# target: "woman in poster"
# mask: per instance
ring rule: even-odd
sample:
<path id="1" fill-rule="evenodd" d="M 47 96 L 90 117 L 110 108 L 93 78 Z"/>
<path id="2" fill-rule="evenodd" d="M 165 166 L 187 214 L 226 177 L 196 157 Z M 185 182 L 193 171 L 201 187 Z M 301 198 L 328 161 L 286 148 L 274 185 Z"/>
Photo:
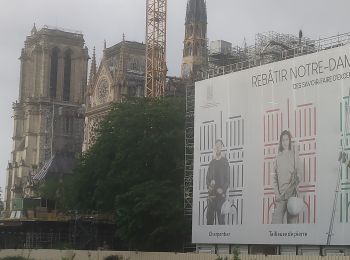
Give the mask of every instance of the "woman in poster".
<path id="1" fill-rule="evenodd" d="M 273 183 L 275 195 L 275 209 L 272 218 L 271 224 L 282 224 L 285 215 L 287 214 L 287 224 L 293 224 L 297 223 L 298 219 L 298 215 L 293 215 L 288 212 L 287 207 L 287 202 L 290 197 L 296 197 L 298 193 L 298 186 L 300 182 L 301 169 L 299 157 L 296 153 L 295 149 L 292 149 L 291 134 L 288 130 L 284 130 L 280 136 L 278 154 L 275 159 L 274 166 L 274 174 Z"/>

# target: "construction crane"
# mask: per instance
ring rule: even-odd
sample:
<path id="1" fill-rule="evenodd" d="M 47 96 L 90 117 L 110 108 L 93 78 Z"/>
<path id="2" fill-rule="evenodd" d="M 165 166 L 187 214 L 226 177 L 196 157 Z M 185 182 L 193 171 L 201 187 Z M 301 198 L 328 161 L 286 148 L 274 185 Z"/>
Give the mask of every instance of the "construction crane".
<path id="1" fill-rule="evenodd" d="M 146 62 L 145 85 L 145 97 L 160 97 L 164 96 L 164 92 L 166 81 L 167 68 L 166 63 L 166 33 L 167 11 L 167 0 L 147 0 L 146 7 Z"/>

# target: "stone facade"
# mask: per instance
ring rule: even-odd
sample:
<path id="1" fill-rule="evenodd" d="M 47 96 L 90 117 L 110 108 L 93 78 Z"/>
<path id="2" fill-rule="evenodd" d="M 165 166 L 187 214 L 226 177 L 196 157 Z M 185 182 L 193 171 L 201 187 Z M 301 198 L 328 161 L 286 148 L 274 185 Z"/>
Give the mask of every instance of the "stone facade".
<path id="1" fill-rule="evenodd" d="M 59 29 L 45 27 L 38 31 L 34 26 L 30 35 L 26 39 L 20 58 L 21 64 L 20 74 L 19 99 L 13 104 L 14 118 L 13 148 L 7 170 L 7 183 L 5 191 L 5 205 L 7 210 L 12 210 L 12 199 L 30 196 L 26 191 L 26 187 L 32 176 L 44 166 L 46 161 L 50 160 L 57 154 L 63 154 L 73 157 L 81 152 L 81 148 L 83 137 L 83 128 L 82 105 L 84 101 L 87 71 L 88 51 L 84 44 L 84 39 L 82 33 L 70 32 Z"/>
<path id="2" fill-rule="evenodd" d="M 145 73 L 145 45 L 141 43 L 128 41 L 123 39 L 123 41 L 111 47 L 104 49 L 102 60 L 97 70 L 96 66 L 95 53 L 93 54 L 90 71 L 89 83 L 86 98 L 86 112 L 83 151 L 86 151 L 94 142 L 96 138 L 96 130 L 106 114 L 110 111 L 113 103 L 121 101 L 123 97 L 144 97 Z"/>

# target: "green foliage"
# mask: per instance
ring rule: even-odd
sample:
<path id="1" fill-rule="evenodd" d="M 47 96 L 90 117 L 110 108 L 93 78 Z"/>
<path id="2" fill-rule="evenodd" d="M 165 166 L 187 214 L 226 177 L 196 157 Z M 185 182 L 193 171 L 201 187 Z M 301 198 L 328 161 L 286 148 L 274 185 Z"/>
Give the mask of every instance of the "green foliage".
<path id="1" fill-rule="evenodd" d="M 45 182 L 41 184 L 39 188 L 39 192 L 40 196 L 46 199 L 53 200 L 56 202 L 56 209 L 61 210 L 67 209 L 65 207 L 66 203 L 65 202 L 64 192 L 65 188 L 64 186 L 68 184 L 70 176 L 64 177 L 64 178 L 68 180 L 64 181 L 62 180 L 65 180 L 61 177 L 52 177 L 46 180 L 45 181 Z"/>
<path id="2" fill-rule="evenodd" d="M 240 252 L 239 248 L 236 247 L 234 248 L 232 254 L 233 252 L 233 260 L 240 260 L 241 259 L 240 256 Z"/>
<path id="3" fill-rule="evenodd" d="M 101 212 L 113 212 L 116 216 L 117 231 L 119 238 L 128 243 L 128 249 L 149 250 L 177 250 L 182 247 L 182 235 L 185 228 L 183 222 L 183 178 L 185 102 L 183 98 L 173 98 L 155 99 L 140 98 L 136 99 L 129 99 L 116 105 L 101 124 L 96 142 L 82 158 L 71 181 L 65 185 L 65 196 L 70 208 L 85 210 L 97 210 Z"/>
<path id="4" fill-rule="evenodd" d="M 214 260 L 238 260 L 242 259 L 240 257 L 240 253 L 239 248 L 235 247 L 233 250 L 232 255 L 233 253 L 233 257 L 224 256 L 226 257 L 220 256 L 216 256 L 218 257 Z"/>
<path id="5" fill-rule="evenodd" d="M 221 256 L 216 256 L 218 257 L 214 259 L 217 260 L 229 260 L 231 259 L 226 256 L 225 257 Z"/>
<path id="6" fill-rule="evenodd" d="M 47 179 L 44 183 L 40 185 L 39 190 L 40 195 L 45 198 L 53 200 L 56 199 L 56 193 L 59 187 L 59 185 L 58 178 L 49 178 L 51 179 Z"/>

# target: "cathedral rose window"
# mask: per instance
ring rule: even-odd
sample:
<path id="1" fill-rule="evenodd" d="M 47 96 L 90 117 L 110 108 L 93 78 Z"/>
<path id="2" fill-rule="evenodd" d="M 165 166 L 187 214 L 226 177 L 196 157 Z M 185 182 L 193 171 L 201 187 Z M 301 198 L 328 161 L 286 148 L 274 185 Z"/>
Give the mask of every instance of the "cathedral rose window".
<path id="1" fill-rule="evenodd" d="M 97 96 L 98 100 L 102 103 L 106 102 L 108 94 L 108 84 L 107 79 L 106 81 L 105 79 L 101 81 L 98 86 L 97 92 Z"/>

